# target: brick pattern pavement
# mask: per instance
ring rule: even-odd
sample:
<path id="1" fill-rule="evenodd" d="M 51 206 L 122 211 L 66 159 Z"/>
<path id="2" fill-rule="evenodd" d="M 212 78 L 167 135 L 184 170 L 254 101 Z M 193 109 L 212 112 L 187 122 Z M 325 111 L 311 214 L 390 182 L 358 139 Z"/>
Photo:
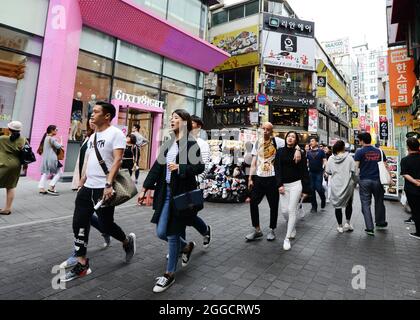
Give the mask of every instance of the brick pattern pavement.
<path id="1" fill-rule="evenodd" d="M 212 226 L 213 238 L 211 247 L 206 251 L 201 246 L 201 238 L 195 230 L 188 229 L 187 236 L 198 244 L 188 267 L 182 269 L 179 262 L 175 285 L 162 294 L 154 294 L 152 290 L 156 277 L 164 273 L 166 262 L 167 244 L 156 237 L 154 226 L 150 222 L 152 208 L 129 206 L 117 209 L 116 222 L 127 232 L 135 232 L 137 236 L 137 253 L 130 264 L 123 263 L 124 253 L 120 245 L 115 239 L 111 248 L 101 249 L 102 239 L 95 229 L 91 231 L 89 252 L 91 260 L 92 275 L 67 283 L 67 290 L 52 290 L 52 266 L 66 260 L 72 249 L 71 218 L 74 194 L 68 191 L 58 198 L 51 197 L 43 198 L 22 187 L 23 192 L 18 196 L 16 209 L 10 217 L 1 217 L 0 230 L 0 299 L 144 299 L 257 300 L 332 299 L 336 300 L 355 299 L 420 299 L 420 242 L 408 236 L 409 226 L 402 223 L 407 216 L 398 202 L 386 202 L 389 229 L 385 231 L 378 231 L 375 237 L 368 237 L 364 232 L 364 224 L 357 195 L 354 202 L 353 233 L 337 234 L 333 209 L 329 204 L 326 211 L 308 215 L 297 225 L 297 237 L 292 243 L 292 250 L 287 252 L 281 248 L 286 231 L 285 220 L 280 213 L 276 241 L 269 242 L 264 239 L 246 244 L 244 237 L 250 230 L 249 204 L 223 204 L 207 203 L 201 215 Z M 365 266 L 367 273 L 366 290 L 354 290 L 351 285 L 352 269 L 356 265 Z M 265 199 L 261 206 L 261 222 L 266 236 L 269 222 L 268 205 Z M 58 217 L 58 220 L 35 222 Z M 31 186 L 31 181 L 25 181 L 27 186 Z M 306 213 L 310 208 L 305 204 Z"/>

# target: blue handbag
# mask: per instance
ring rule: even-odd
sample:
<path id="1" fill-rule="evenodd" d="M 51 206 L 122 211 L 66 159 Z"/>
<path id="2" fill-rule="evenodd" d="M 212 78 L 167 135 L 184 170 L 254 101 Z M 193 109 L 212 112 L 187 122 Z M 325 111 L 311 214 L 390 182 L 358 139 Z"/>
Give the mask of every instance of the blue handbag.
<path id="1" fill-rule="evenodd" d="M 204 205 L 203 191 L 200 189 L 195 189 L 197 190 L 190 191 L 173 197 L 173 203 L 176 210 L 178 214 L 178 216 L 186 218 L 196 215 L 199 211 L 203 209 Z"/>

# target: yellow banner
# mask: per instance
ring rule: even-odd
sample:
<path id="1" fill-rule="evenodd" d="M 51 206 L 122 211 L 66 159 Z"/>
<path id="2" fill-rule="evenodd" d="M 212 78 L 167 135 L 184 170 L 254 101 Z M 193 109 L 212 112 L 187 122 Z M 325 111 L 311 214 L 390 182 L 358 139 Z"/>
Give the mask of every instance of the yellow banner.
<path id="1" fill-rule="evenodd" d="M 354 129 L 358 129 L 359 127 L 359 119 L 357 118 L 352 118 L 352 128 Z"/>
<path id="2" fill-rule="evenodd" d="M 379 116 L 387 116 L 386 103 L 380 103 L 382 104 L 378 104 L 379 110 Z"/>
<path id="3" fill-rule="evenodd" d="M 413 125 L 413 117 L 410 112 L 409 109 L 410 108 L 394 108 L 394 124 L 396 127 L 400 127 L 409 126 L 409 127 Z"/>
<path id="4" fill-rule="evenodd" d="M 317 96 L 318 98 L 327 96 L 327 89 L 326 91 L 327 83 L 327 76 L 326 72 L 321 72 L 317 74 Z"/>
<path id="5" fill-rule="evenodd" d="M 216 72 L 232 69 L 256 65 L 259 65 L 258 42 L 258 26 L 255 25 L 215 36 L 212 40 L 211 43 L 221 49 L 231 54 L 231 57 L 222 64 L 213 69 Z"/>

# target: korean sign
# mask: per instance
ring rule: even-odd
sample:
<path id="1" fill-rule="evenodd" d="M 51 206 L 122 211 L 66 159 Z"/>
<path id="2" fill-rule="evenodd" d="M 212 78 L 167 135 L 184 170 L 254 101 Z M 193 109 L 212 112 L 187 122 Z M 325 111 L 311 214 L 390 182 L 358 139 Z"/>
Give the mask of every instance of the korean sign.
<path id="1" fill-rule="evenodd" d="M 330 55 L 345 55 L 349 54 L 350 50 L 349 38 L 345 38 L 341 39 L 338 39 L 333 41 L 323 42 L 321 43 L 324 47 L 326 52 Z"/>
<path id="2" fill-rule="evenodd" d="M 263 46 L 265 49 L 263 53 L 264 64 L 289 68 L 309 70 L 315 70 L 315 46 L 314 39 L 302 37 L 297 37 L 274 32 L 263 31 L 263 38 L 265 42 Z"/>
<path id="3" fill-rule="evenodd" d="M 394 125 L 397 127 L 412 126 L 413 122 L 413 116 L 412 116 L 410 111 L 409 108 L 397 108 L 399 109 L 394 109 Z"/>
<path id="4" fill-rule="evenodd" d="M 264 14 L 264 25 L 263 29 L 269 31 L 279 32 L 280 33 L 292 35 L 305 37 L 314 38 L 314 23 L 309 21 L 299 20 L 300 19 L 291 18 L 269 14 Z"/>
<path id="5" fill-rule="evenodd" d="M 387 64 L 387 56 L 379 56 L 378 59 L 378 65 L 377 63 L 378 69 L 378 78 L 381 78 L 387 75 L 388 71 Z"/>
<path id="6" fill-rule="evenodd" d="M 416 82 L 416 78 L 414 72 L 414 60 L 407 56 L 407 51 L 406 47 L 401 49 L 389 50 L 388 59 L 390 86 L 390 98 L 392 107 L 402 107 L 412 105 L 412 91 Z"/>
<path id="7" fill-rule="evenodd" d="M 382 116 L 380 116 L 379 119 L 379 129 L 380 139 L 383 140 L 388 140 L 388 122 L 386 117 Z"/>
<path id="8" fill-rule="evenodd" d="M 211 43 L 223 50 L 231 54 L 231 57 L 225 61 L 225 62 L 214 69 L 215 72 L 237 68 L 255 65 L 259 64 L 258 47 L 258 26 L 252 26 L 245 28 L 236 30 L 231 32 L 218 35 L 211 40 Z"/>

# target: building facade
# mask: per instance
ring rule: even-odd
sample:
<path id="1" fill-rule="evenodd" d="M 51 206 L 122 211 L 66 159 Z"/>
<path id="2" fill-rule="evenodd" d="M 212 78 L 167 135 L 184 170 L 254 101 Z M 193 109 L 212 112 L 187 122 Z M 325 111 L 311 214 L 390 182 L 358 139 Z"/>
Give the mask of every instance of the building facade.
<path id="1" fill-rule="evenodd" d="M 86 128 L 88 118 L 96 101 L 103 100 L 112 102 L 117 108 L 117 116 L 113 123 L 128 133 L 134 123 L 141 124 L 143 134 L 150 140 L 149 148 L 144 150 L 142 167 L 147 168 L 156 156 L 160 141 L 160 130 L 167 122 L 172 112 L 180 107 L 198 115 L 202 114 L 204 75 L 227 58 L 228 54 L 206 42 L 207 18 L 208 6 L 217 1 L 180 0 L 120 0 L 109 2 L 97 0 L 17 0 L 4 3 L 0 15 L 0 125 L 3 131 L 10 120 L 23 121 L 25 134 L 36 149 L 48 125 L 53 124 L 57 125 L 66 150 L 65 172 L 73 170 L 83 132 Z M 29 167 L 29 175 L 37 176 L 39 164 L 35 163 Z M 28 12 L 27 17 L 22 17 L 22 12 Z"/>
<path id="2" fill-rule="evenodd" d="M 216 68 L 206 79 L 205 90 L 206 97 L 203 112 L 209 128 L 255 128 L 257 124 L 267 121 L 273 122 L 275 133 L 283 137 L 290 129 L 299 132 L 302 144 L 312 135 L 319 135 L 324 144 L 331 142 L 329 129 L 334 130 L 335 138 L 349 139 L 349 122 L 347 116 L 341 117 L 341 110 L 334 115 L 326 109 L 319 110 L 317 99 L 317 79 L 318 61 L 322 60 L 319 53 L 319 45 L 314 37 L 315 22 L 300 20 L 287 2 L 279 1 L 243 1 L 230 6 L 219 5 L 211 8 L 210 15 L 209 42 L 230 53 L 232 57 Z M 340 93 L 329 100 L 337 102 L 340 95 L 344 95 L 343 104 L 347 105 L 346 99 L 347 91 L 344 78 L 333 76 L 343 83 L 345 94 Z M 333 90 L 328 90 L 330 97 L 337 93 Z M 330 119 L 336 116 L 336 120 L 329 125 Z M 329 59 L 324 51 L 324 62 Z M 333 82 L 331 73 L 329 82 Z"/>

